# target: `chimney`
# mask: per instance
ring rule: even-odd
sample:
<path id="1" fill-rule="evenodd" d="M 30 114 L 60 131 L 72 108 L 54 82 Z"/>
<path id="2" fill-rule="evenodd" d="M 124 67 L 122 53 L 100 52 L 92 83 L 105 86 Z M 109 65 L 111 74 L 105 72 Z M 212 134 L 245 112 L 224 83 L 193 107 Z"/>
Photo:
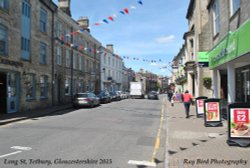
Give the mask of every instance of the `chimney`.
<path id="1" fill-rule="evenodd" d="M 107 43 L 106 48 L 109 50 L 113 53 L 114 52 L 113 49 L 113 44 L 108 44 Z"/>
<path id="2" fill-rule="evenodd" d="M 72 0 L 58 0 L 59 3 L 58 4 L 59 9 L 60 9 L 64 12 L 71 17 L 70 5 L 70 1 Z"/>
<path id="3" fill-rule="evenodd" d="M 77 21 L 80 26 L 83 30 L 88 30 L 86 31 L 90 32 L 89 25 L 89 21 L 88 17 L 80 17 Z"/>

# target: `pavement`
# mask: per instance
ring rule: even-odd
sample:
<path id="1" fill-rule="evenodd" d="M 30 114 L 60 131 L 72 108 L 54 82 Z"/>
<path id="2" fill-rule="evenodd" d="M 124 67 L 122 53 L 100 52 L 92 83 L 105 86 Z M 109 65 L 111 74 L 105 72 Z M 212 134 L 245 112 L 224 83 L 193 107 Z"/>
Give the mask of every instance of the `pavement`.
<path id="1" fill-rule="evenodd" d="M 72 108 L 72 104 L 65 104 L 63 105 L 59 105 L 47 108 L 32 110 L 27 111 L 23 112 L 19 112 L 7 114 L 1 114 L 0 117 L 0 125 L 5 125 L 10 123 L 24 120 L 28 119 L 33 118 L 44 116 L 57 112 L 68 109 Z"/>
<path id="2" fill-rule="evenodd" d="M 228 138 L 227 120 L 222 120 L 223 126 L 215 127 L 204 127 L 204 118 L 197 118 L 196 115 L 195 106 L 191 106 L 190 110 L 191 118 L 185 118 L 184 106 L 182 103 L 176 102 L 173 108 L 169 102 L 167 103 L 166 120 L 166 136 L 167 134 L 166 146 L 165 167 L 170 168 L 184 168 L 188 167 L 197 168 L 201 167 L 202 168 L 223 168 L 250 167 L 250 147 L 245 148 L 236 146 L 230 146 L 226 143 Z"/>

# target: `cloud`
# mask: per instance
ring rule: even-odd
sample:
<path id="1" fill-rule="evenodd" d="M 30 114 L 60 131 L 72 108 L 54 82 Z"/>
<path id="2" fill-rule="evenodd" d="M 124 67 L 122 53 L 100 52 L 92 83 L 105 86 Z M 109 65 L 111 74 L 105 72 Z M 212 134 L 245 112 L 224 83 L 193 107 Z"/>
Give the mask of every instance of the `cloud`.
<path id="1" fill-rule="evenodd" d="M 155 40 L 157 43 L 166 44 L 171 42 L 175 40 L 175 36 L 174 35 L 171 35 L 167 36 L 162 36 L 155 39 Z"/>

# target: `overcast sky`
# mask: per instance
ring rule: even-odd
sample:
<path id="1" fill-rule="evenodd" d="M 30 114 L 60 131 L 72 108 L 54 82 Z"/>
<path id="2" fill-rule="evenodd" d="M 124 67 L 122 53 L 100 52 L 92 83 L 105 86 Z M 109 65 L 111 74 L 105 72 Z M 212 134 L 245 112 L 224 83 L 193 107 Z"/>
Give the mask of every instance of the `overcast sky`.
<path id="1" fill-rule="evenodd" d="M 107 44 L 113 44 L 115 53 L 124 58 L 125 65 L 137 71 L 141 68 L 162 75 L 169 75 L 170 73 L 169 68 L 165 68 L 173 58 L 173 57 L 177 55 L 183 43 L 183 34 L 188 30 L 187 21 L 185 17 L 186 16 L 189 0 L 141 0 L 142 4 L 137 0 L 71 0 L 71 11 L 72 17 L 76 20 L 82 16 L 87 16 L 90 21 L 90 27 L 92 36 L 102 43 L 103 47 Z M 57 4 L 58 4 L 58 0 L 52 0 Z M 96 27 L 95 23 L 100 24 Z M 114 21 L 109 18 L 110 15 Z M 122 10 L 125 14 L 121 14 Z M 105 19 L 108 23 L 103 21 Z"/>

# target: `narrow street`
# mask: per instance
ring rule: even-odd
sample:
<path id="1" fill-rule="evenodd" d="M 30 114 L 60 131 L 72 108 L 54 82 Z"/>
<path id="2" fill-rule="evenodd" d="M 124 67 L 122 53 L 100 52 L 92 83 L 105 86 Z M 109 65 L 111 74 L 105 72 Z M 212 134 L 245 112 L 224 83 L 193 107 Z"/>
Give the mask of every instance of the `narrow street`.
<path id="1" fill-rule="evenodd" d="M 98 107 L 94 108 L 73 109 L 57 112 L 47 116 L 25 120 L 0 127 L 1 140 L 0 143 L 0 167 L 26 167 L 38 168 L 43 167 L 89 167 L 104 167 L 113 168 L 136 167 L 144 167 L 133 165 L 136 161 L 146 161 L 151 162 L 154 157 L 156 158 L 158 165 L 163 165 L 164 155 L 164 147 L 165 131 L 161 131 L 159 136 L 159 129 L 161 121 L 161 113 L 165 111 L 163 104 L 165 100 L 162 96 L 160 100 L 136 99 L 129 99 L 102 105 Z M 156 149 L 159 142 L 161 141 L 160 148 Z"/>

